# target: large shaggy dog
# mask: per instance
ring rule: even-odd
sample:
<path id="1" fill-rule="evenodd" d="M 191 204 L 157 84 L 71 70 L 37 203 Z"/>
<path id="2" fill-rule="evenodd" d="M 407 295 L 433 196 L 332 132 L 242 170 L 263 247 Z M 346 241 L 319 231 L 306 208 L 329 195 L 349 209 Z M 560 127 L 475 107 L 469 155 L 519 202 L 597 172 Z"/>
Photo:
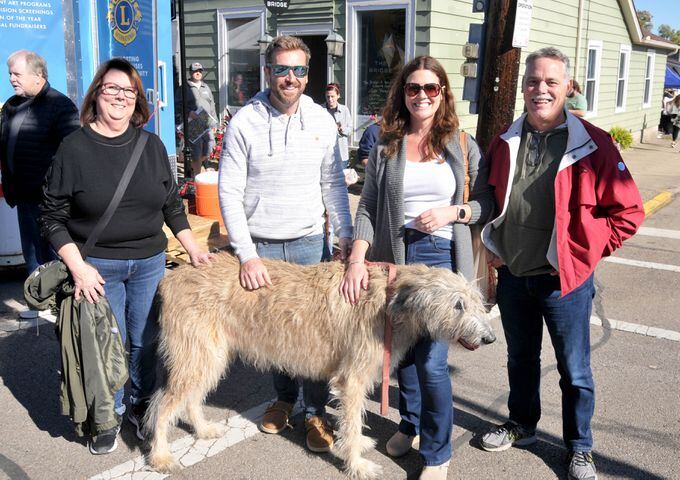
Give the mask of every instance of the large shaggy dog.
<path id="1" fill-rule="evenodd" d="M 345 268 L 338 262 L 301 266 L 280 261 L 264 260 L 273 283 L 273 287 L 247 291 L 239 285 L 239 261 L 230 254 L 222 253 L 210 267 L 182 267 L 169 274 L 160 284 L 161 316 L 160 352 L 167 372 L 166 383 L 153 397 L 145 423 L 152 437 L 149 465 L 160 471 L 170 471 L 176 466 L 167 441 L 168 429 L 180 414 L 192 425 L 198 438 L 214 438 L 222 433 L 217 425 L 207 422 L 201 410 L 207 393 L 214 389 L 229 364 L 238 353 L 242 360 L 262 369 L 278 368 L 291 375 L 328 381 L 332 392 L 339 402 L 338 432 L 334 451 L 345 463 L 347 473 L 354 478 L 367 479 L 379 476 L 380 466 L 362 457 L 363 452 L 374 446 L 374 440 L 361 435 L 366 395 L 380 376 L 383 357 L 384 317 L 389 312 L 393 325 L 391 368 L 395 367 L 409 349 L 424 335 L 455 342 L 460 339 L 473 347 L 495 341 L 481 297 L 476 288 L 462 277 L 447 270 L 414 265 L 398 267 L 391 298 L 387 296 L 387 274 L 381 267 L 369 266 L 370 284 L 357 305 L 348 305 L 337 291 Z"/>

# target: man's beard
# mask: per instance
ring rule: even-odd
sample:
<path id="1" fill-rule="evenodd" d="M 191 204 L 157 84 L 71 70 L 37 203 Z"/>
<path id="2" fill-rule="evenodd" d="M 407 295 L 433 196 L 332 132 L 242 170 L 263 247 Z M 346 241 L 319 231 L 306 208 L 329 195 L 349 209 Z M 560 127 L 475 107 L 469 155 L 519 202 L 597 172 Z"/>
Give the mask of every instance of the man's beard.
<path id="1" fill-rule="evenodd" d="M 271 94 L 275 97 L 278 102 L 287 107 L 293 106 L 297 103 L 301 96 L 304 90 L 298 82 L 295 96 L 285 95 L 280 89 L 292 84 L 288 83 L 281 86 L 271 89 Z"/>

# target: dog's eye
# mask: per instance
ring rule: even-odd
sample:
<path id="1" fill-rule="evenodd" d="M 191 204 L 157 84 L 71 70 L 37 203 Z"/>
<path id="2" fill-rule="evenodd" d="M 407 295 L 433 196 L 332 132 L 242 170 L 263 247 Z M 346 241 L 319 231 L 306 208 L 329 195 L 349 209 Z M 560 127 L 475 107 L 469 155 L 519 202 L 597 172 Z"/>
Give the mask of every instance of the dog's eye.
<path id="1" fill-rule="evenodd" d="M 459 300 L 455 303 L 454 308 L 454 309 L 463 311 L 462 310 L 464 309 L 464 306 L 461 300 Z"/>

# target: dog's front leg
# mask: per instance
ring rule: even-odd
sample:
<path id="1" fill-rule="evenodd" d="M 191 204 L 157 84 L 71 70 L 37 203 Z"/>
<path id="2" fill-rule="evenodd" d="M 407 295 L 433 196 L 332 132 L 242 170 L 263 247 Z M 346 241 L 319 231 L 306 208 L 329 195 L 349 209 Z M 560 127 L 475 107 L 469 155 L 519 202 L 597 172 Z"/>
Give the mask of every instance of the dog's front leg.
<path id="1" fill-rule="evenodd" d="M 332 390 L 336 392 L 336 396 L 340 403 L 338 429 L 338 437 L 334 451 L 345 463 L 345 470 L 349 477 L 353 479 L 364 480 L 375 479 L 379 477 L 382 471 L 382 467 L 375 463 L 362 457 L 362 453 L 376 446 L 374 440 L 362 434 L 365 401 L 370 382 L 370 378 L 364 374 L 345 378 L 341 378 L 331 382 Z"/>

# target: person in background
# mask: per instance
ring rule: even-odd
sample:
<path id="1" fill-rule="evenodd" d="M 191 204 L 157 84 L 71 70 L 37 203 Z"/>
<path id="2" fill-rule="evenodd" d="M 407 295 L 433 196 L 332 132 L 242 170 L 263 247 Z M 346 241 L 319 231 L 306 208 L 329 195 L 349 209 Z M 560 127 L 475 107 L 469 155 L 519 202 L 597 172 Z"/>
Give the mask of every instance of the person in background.
<path id="1" fill-rule="evenodd" d="M 17 208 L 17 213 L 22 251 L 29 275 L 40 265 L 56 258 L 48 242 L 41 237 L 38 222 L 42 187 L 46 173 L 63 138 L 80 127 L 77 108 L 70 99 L 50 86 L 46 62 L 39 54 L 27 50 L 21 50 L 11 54 L 7 60 L 10 82 L 16 93 L 4 103 L 0 115 L 0 154 L 3 192 L 8 205 Z M 27 319 L 36 318 L 39 312 L 32 310 L 19 312 L 20 318 Z M 50 312 L 40 314 L 51 321 L 56 320 Z"/>
<path id="2" fill-rule="evenodd" d="M 595 480 L 597 476 L 592 454 L 593 446 L 591 423 L 595 405 L 595 389 L 590 363 L 590 319 L 595 291 L 593 273 L 600 259 L 610 255 L 637 231 L 644 217 L 642 201 L 632 177 L 608 133 L 566 111 L 565 102 L 571 86 L 569 58 L 553 46 L 528 54 L 522 86 L 526 113 L 493 139 L 488 151 L 489 183 L 494 189 L 498 215 L 482 230 L 482 240 L 490 252 L 493 266 L 498 270 L 497 299 L 507 345 L 507 367 L 510 390 L 508 400 L 509 420 L 483 435 L 480 447 L 489 452 L 504 451 L 513 446 L 525 446 L 536 442 L 536 428 L 541 415 L 540 387 L 542 339 L 545 325 L 553 345 L 560 379 L 563 439 L 568 455 L 568 475 L 570 480 Z"/>
<path id="3" fill-rule="evenodd" d="M 665 89 L 662 99 L 662 108 L 660 114 L 660 122 L 659 124 L 657 138 L 661 138 L 665 135 L 671 135 L 672 131 L 672 118 L 671 114 L 672 106 L 672 102 L 674 97 L 672 89 Z"/>
<path id="4" fill-rule="evenodd" d="M 204 75 L 204 70 L 201 63 L 195 62 L 190 65 L 190 77 L 184 85 L 185 99 L 188 112 L 189 121 L 194 120 L 198 120 L 203 111 L 210 116 L 208 123 L 209 130 L 193 142 L 185 138 L 189 143 L 191 151 L 191 164 L 192 172 L 194 176 L 200 173 L 203 166 L 204 162 L 208 160 L 211 152 L 214 147 L 214 129 L 218 124 L 213 95 L 209 86 L 203 81 Z M 187 127 L 184 132 L 189 132 Z"/>
<path id="5" fill-rule="evenodd" d="M 360 140 L 357 155 L 358 160 L 365 168 L 367 165 L 369 156 L 372 149 L 379 139 L 381 129 L 380 122 L 376 121 L 367 127 L 364 131 Z"/>
<path id="6" fill-rule="evenodd" d="M 680 95 L 676 95 L 670 104 L 670 114 L 672 131 L 671 148 L 675 148 L 677 144 L 678 133 L 680 132 Z"/>
<path id="7" fill-rule="evenodd" d="M 356 217 L 354 239 L 346 271 L 340 289 L 345 301 L 355 304 L 370 280 L 365 261 L 370 246 L 370 260 L 402 264 L 418 263 L 459 272 L 469 280 L 474 281 L 472 244 L 469 224 L 484 223 L 493 213 L 493 197 L 487 183 L 486 166 L 475 140 L 467 136 L 470 197 L 467 203 L 463 202 L 466 179 L 465 162 L 460 141 L 459 123 L 446 71 L 436 59 L 422 55 L 407 63 L 392 83 L 382 118 L 382 135 L 379 144 L 371 150 L 363 189 Z M 419 443 L 419 451 L 425 465 L 419 480 L 446 480 L 452 451 L 453 410 L 451 382 L 448 365 L 448 343 L 423 336 L 398 366 L 400 424 L 398 430 L 387 442 L 386 451 L 392 457 L 403 456 Z"/>
<path id="8" fill-rule="evenodd" d="M 246 104 L 247 98 L 247 94 L 245 90 L 243 74 L 238 73 L 233 76 L 231 84 L 229 86 L 229 105 L 236 106 L 242 106 Z"/>
<path id="9" fill-rule="evenodd" d="M 571 90 L 567 93 L 566 108 L 570 113 L 579 117 L 584 117 L 587 112 L 588 106 L 587 101 L 585 97 L 582 93 L 581 88 L 579 84 L 576 80 L 572 80 L 572 85 Z"/>
<path id="10" fill-rule="evenodd" d="M 137 437 L 144 440 L 142 420 L 156 381 L 156 349 L 158 322 L 150 313 L 156 289 L 165 272 L 165 251 L 167 239 L 162 227 L 166 223 L 185 249 L 193 265 L 209 264 L 211 256 L 197 244 L 191 231 L 163 143 L 156 135 L 150 134 L 138 164 L 118 207 L 86 259 L 82 258 L 80 250 L 109 204 L 149 115 L 148 105 L 140 76 L 134 67 L 124 59 L 115 58 L 102 64 L 95 75 L 83 101 L 80 117 L 83 126 L 63 140 L 47 176 L 42 203 L 40 222 L 43 236 L 49 241 L 69 269 L 75 284 L 75 298 L 95 303 L 105 294 L 117 321 L 124 343 L 129 340 L 130 407 L 127 418 L 136 428 Z M 93 436 L 88 448 L 92 454 L 106 454 L 116 449 L 118 426 Z M 121 417 L 126 410 L 122 389 L 115 394 L 115 411 Z"/>
<path id="11" fill-rule="evenodd" d="M 348 195 L 339 158 L 335 154 L 338 128 L 323 108 L 303 93 L 308 82 L 310 50 L 300 38 L 283 35 L 273 40 L 267 49 L 265 73 L 270 87 L 258 93 L 233 117 L 225 134 L 219 168 L 219 201 L 230 242 L 241 263 L 240 274 L 241 285 L 249 290 L 273 286 L 267 269 L 261 258 L 272 258 L 305 265 L 318 263 L 324 259 L 324 214 L 325 210 L 339 240 L 341 258 L 345 259 L 350 246 L 352 229 Z M 329 452 L 333 444 L 332 432 L 324 417 L 328 394 L 327 382 L 302 380 L 307 448 L 314 453 Z M 298 382 L 283 372 L 274 372 L 274 381 L 278 400 L 268 407 L 258 426 L 264 433 L 277 434 L 286 429 L 299 391 Z"/>
<path id="12" fill-rule="evenodd" d="M 325 94 L 326 98 L 325 108 L 332 115 L 337 126 L 338 141 L 336 147 L 336 154 L 341 159 L 343 168 L 349 168 L 349 155 L 348 138 L 352 131 L 352 120 L 350 111 L 347 107 L 339 103 L 340 97 L 340 86 L 336 83 L 331 83 L 327 85 Z"/>

